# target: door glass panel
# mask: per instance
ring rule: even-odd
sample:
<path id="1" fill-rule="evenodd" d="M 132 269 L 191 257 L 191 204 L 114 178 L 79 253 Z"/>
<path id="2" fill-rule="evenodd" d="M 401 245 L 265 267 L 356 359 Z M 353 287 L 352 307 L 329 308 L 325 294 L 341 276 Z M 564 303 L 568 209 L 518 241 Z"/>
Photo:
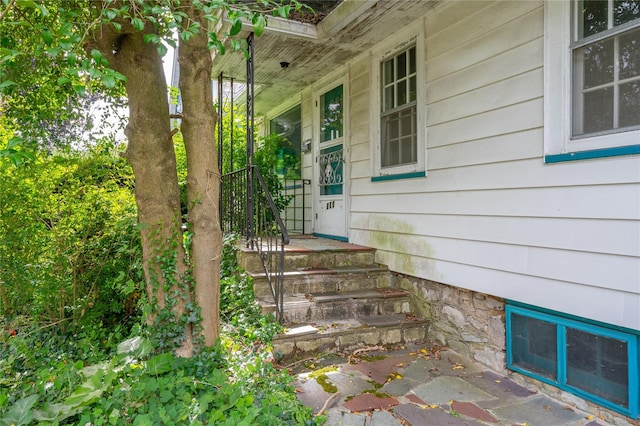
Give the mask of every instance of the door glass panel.
<path id="1" fill-rule="evenodd" d="M 342 188 L 343 178 L 343 152 L 342 145 L 336 145 L 329 148 L 322 149 L 318 158 L 319 169 L 320 173 L 319 183 L 320 187 L 320 195 L 341 195 L 343 190 Z"/>
<path id="2" fill-rule="evenodd" d="M 325 142 L 340 138 L 343 134 L 343 86 L 341 85 L 327 92 L 320 97 L 320 126 L 320 142 Z"/>

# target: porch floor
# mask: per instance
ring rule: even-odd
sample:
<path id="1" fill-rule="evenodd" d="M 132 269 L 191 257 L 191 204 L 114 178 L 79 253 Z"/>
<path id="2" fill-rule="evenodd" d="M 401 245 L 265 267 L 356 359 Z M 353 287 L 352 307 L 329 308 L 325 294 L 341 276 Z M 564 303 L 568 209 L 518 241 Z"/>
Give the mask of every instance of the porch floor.
<path id="1" fill-rule="evenodd" d="M 289 245 L 285 246 L 285 252 L 300 253 L 306 253 L 318 251 L 355 252 L 374 251 L 374 249 L 367 247 L 340 241 L 309 235 L 291 235 Z"/>

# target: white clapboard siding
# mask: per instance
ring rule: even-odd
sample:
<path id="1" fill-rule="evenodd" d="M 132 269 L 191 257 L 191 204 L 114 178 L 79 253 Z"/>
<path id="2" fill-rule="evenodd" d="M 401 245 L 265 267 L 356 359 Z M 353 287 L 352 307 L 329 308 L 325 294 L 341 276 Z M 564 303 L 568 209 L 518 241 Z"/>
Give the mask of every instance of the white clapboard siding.
<path id="1" fill-rule="evenodd" d="M 407 212 L 426 214 L 476 215 L 531 217 L 553 217 L 583 219 L 595 218 L 637 220 L 640 210 L 640 192 L 637 185 L 615 185 L 509 189 L 501 190 L 450 191 L 430 193 L 418 192 L 386 195 L 385 185 L 377 186 L 379 192 L 368 195 L 352 197 L 352 212 L 400 213 Z"/>
<path id="2" fill-rule="evenodd" d="M 502 80 L 490 85 L 436 102 L 429 103 L 427 118 L 427 126 L 432 127 L 439 124 L 450 122 L 471 116 L 482 114 L 488 111 L 497 110 L 512 105 L 539 98 L 543 87 L 543 74 L 542 67 Z"/>
<path id="3" fill-rule="evenodd" d="M 389 252 L 378 251 L 377 260 L 388 265 L 391 270 L 411 270 L 415 272 L 426 271 L 427 278 L 438 282 L 453 283 L 461 287 L 514 300 L 518 300 L 550 309 L 625 327 L 640 329 L 640 288 L 631 293 L 601 287 L 595 287 L 577 283 L 548 279 L 532 275 L 522 274 L 468 265 L 456 262 L 437 261 L 426 258 L 421 258 Z"/>
<path id="4" fill-rule="evenodd" d="M 478 40 L 482 40 L 488 37 L 492 37 L 494 32 L 504 33 L 506 25 L 513 23 L 519 23 L 531 16 L 530 13 L 541 13 L 542 2 L 524 1 L 515 2 L 506 6 L 498 1 L 485 5 L 464 3 L 465 11 L 454 12 L 458 18 L 440 31 L 434 27 L 434 20 L 428 18 L 435 15 L 427 15 L 427 28 L 429 41 L 429 56 L 433 57 L 445 54 L 461 46 L 478 43 Z M 451 11 L 445 13 L 450 16 Z M 535 34 L 535 30 L 529 33 Z"/>
<path id="5" fill-rule="evenodd" d="M 434 80 L 465 68 L 533 40 L 541 36 L 540 29 L 544 10 L 540 7 L 517 19 L 509 22 L 479 37 L 470 40 L 466 43 L 447 51 L 438 52 L 437 47 L 432 45 L 428 36 L 426 49 L 428 66 L 427 75 L 428 81 Z M 460 32 L 450 32 L 450 37 L 460 37 L 464 30 Z M 506 8 L 514 6 L 511 4 L 503 6 Z M 515 2 L 519 3 L 534 3 L 532 2 Z"/>
<path id="6" fill-rule="evenodd" d="M 509 244 L 500 244 L 483 241 L 464 240 L 453 238 L 432 237 L 426 238 L 420 235 L 392 234 L 388 232 L 375 231 L 369 233 L 368 238 L 372 239 L 380 250 L 405 254 L 415 258 L 426 257 L 433 261 L 453 262 L 462 264 L 562 281 L 584 284 L 590 286 L 608 288 L 620 291 L 632 292 L 640 290 L 640 271 L 633 266 L 638 264 L 633 257 L 566 250 L 561 250 Z"/>
<path id="7" fill-rule="evenodd" d="M 429 148 L 427 170 L 432 174 L 441 169 L 448 169 L 479 164 L 496 163 L 526 159 L 535 159 L 539 162 L 543 155 L 543 146 L 539 142 L 542 138 L 543 132 L 541 128 L 522 131 L 472 140 L 456 144 Z"/>
<path id="8" fill-rule="evenodd" d="M 640 160 L 633 156 L 544 165 L 543 155 L 543 1 L 499 2 L 448 2 L 425 16 L 427 177 L 371 182 L 371 152 L 370 131 L 364 125 L 370 102 L 362 101 L 369 77 L 365 72 L 352 77 L 352 84 L 360 89 L 353 93 L 363 105 L 357 112 L 358 121 L 352 124 L 351 144 L 350 241 L 378 248 L 378 260 L 398 272 L 640 330 Z"/>
<path id="9" fill-rule="evenodd" d="M 541 35 L 528 42 L 517 46 L 511 49 L 489 57 L 484 60 L 466 68 L 441 76 L 437 79 L 430 78 L 430 67 L 428 63 L 426 75 L 429 81 L 427 99 L 430 103 L 483 87 L 492 83 L 512 77 L 542 66 L 543 50 L 543 40 Z M 434 58 L 432 62 L 438 61 Z"/>
<path id="10" fill-rule="evenodd" d="M 385 214 L 353 212 L 351 218 L 351 228 L 359 231 L 386 232 L 396 235 L 415 235 L 426 238 L 437 237 L 471 241 L 484 241 L 499 244 L 534 247 L 625 256 L 636 256 L 640 251 L 640 239 L 632 237 L 640 234 L 640 222 L 631 220 L 573 219 L 526 217 L 414 214 L 409 213 Z"/>

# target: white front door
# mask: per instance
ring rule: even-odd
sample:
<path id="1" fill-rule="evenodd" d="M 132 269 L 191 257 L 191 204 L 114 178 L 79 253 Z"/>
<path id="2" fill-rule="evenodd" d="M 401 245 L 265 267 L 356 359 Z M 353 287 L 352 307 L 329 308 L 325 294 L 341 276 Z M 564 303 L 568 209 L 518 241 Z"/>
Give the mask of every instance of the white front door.
<path id="1" fill-rule="evenodd" d="M 345 173 L 344 126 L 344 104 L 343 84 L 321 92 L 317 104 L 319 109 L 316 133 L 318 142 L 315 149 L 314 174 L 315 178 L 314 191 L 314 233 L 325 237 L 341 239 L 347 239 L 346 226 Z"/>

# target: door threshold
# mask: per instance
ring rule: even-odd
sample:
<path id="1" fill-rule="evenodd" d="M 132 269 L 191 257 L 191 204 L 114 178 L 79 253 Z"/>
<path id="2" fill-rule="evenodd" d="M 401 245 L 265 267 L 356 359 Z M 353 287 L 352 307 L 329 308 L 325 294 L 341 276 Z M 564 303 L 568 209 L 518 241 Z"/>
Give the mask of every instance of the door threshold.
<path id="1" fill-rule="evenodd" d="M 343 242 L 348 242 L 348 238 L 347 237 L 331 235 L 330 234 L 314 233 L 312 235 L 317 237 L 335 240 Z"/>

